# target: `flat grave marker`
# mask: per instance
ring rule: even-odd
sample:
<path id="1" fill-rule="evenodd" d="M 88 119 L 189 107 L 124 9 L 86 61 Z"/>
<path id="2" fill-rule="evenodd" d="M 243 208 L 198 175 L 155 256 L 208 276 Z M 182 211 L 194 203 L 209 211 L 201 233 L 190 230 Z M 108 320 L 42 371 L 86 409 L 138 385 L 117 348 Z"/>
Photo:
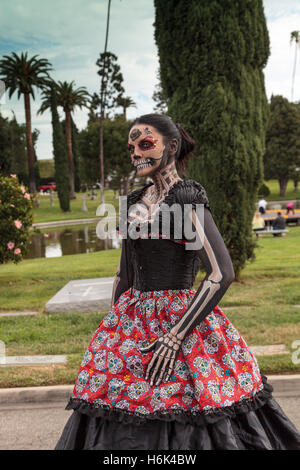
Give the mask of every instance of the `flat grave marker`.
<path id="1" fill-rule="evenodd" d="M 92 311 L 107 312 L 110 308 L 114 277 L 108 277 L 104 278 L 85 279 L 70 281 L 49 300 L 45 307 L 46 313 L 67 312 L 73 311 L 87 313 Z"/>

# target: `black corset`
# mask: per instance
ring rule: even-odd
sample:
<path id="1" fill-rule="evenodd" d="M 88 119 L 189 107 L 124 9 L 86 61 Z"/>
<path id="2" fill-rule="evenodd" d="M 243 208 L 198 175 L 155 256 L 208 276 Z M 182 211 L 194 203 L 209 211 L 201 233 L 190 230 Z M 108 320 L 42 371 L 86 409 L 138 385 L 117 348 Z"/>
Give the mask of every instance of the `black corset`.
<path id="1" fill-rule="evenodd" d="M 194 250 L 185 250 L 185 246 L 168 239 L 143 239 L 139 238 L 136 240 L 130 240 L 130 244 L 134 244 L 134 249 L 131 250 L 131 258 L 134 274 L 133 287 L 142 291 L 182 289 L 192 288 L 194 283 L 195 278 L 200 266 L 200 262 L 199 253 Z"/>
<path id="2" fill-rule="evenodd" d="M 182 208 L 181 214 L 183 214 L 183 203 L 192 204 L 194 208 L 198 204 L 202 204 L 209 209 L 209 203 L 204 189 L 201 184 L 193 180 L 188 179 L 175 183 L 169 191 L 163 202 L 160 206 L 160 210 L 158 214 L 159 220 L 158 232 L 162 238 L 155 239 L 147 238 L 140 238 L 134 239 L 128 235 L 128 253 L 131 275 L 133 282 L 133 287 L 142 291 L 186 289 L 192 288 L 198 271 L 201 264 L 199 250 L 187 250 L 185 247 L 185 239 L 183 235 L 174 231 L 175 222 L 172 210 L 170 217 L 170 234 L 162 234 L 162 230 L 161 217 L 164 210 L 164 204 L 171 206 L 175 203 L 180 204 Z M 128 205 L 127 210 L 133 204 L 137 203 L 141 198 L 146 189 L 154 183 L 151 182 L 129 194 L 127 198 Z M 145 231 L 151 233 L 150 224 Z"/>

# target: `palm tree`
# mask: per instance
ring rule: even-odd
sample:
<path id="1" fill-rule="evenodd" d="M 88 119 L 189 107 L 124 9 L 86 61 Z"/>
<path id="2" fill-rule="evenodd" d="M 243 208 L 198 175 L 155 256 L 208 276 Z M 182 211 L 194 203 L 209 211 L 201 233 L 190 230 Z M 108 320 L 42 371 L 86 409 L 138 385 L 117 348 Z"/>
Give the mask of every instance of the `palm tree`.
<path id="1" fill-rule="evenodd" d="M 24 98 L 26 125 L 27 146 L 29 181 L 29 189 L 30 193 L 36 193 L 36 186 L 34 174 L 34 148 L 31 127 L 31 118 L 30 95 L 35 99 L 33 87 L 43 89 L 48 86 L 51 79 L 48 72 L 52 70 L 51 65 L 46 59 L 37 59 L 38 54 L 29 59 L 27 53 L 23 53 L 19 56 L 13 52 L 10 56 L 4 55 L 0 63 L 0 77 L 5 83 L 6 89 L 9 90 L 9 99 L 17 90 L 18 94 L 18 100 L 23 93 Z"/>
<path id="2" fill-rule="evenodd" d="M 70 192 L 70 199 L 76 199 L 74 180 L 74 169 L 72 145 L 71 114 L 76 107 L 82 108 L 83 107 L 88 107 L 90 100 L 89 101 L 90 96 L 85 87 L 81 87 L 76 89 L 74 81 L 70 82 L 71 83 L 58 81 L 57 84 L 53 82 L 53 86 L 56 91 L 57 99 L 57 104 L 63 108 L 65 114 L 66 134 L 69 168 Z M 51 108 L 51 89 L 44 89 L 42 95 L 43 103 L 37 113 L 42 113 L 46 110 Z"/>
<path id="3" fill-rule="evenodd" d="M 121 97 L 117 99 L 117 105 L 123 108 L 123 115 L 126 121 L 127 118 L 126 113 L 126 112 L 129 107 L 136 107 L 136 103 L 128 96 L 126 97 Z"/>
<path id="4" fill-rule="evenodd" d="M 294 31 L 292 32 L 291 33 L 290 42 L 291 44 L 294 40 L 295 42 L 295 55 L 293 73 L 292 82 L 291 101 L 293 101 L 294 86 L 296 67 L 297 57 L 297 53 L 298 45 L 300 48 L 300 35 L 299 31 Z"/>

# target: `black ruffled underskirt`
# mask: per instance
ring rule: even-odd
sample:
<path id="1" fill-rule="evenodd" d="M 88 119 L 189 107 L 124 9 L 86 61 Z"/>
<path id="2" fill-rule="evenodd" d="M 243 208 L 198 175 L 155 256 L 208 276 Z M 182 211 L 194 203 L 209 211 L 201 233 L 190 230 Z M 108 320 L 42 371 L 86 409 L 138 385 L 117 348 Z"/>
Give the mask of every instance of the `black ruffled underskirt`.
<path id="1" fill-rule="evenodd" d="M 66 409 L 74 409 L 64 428 L 55 450 L 185 450 L 300 450 L 300 434 L 292 423 L 287 417 L 272 395 L 273 388 L 267 381 L 266 377 L 262 375 L 264 388 L 251 399 L 246 399 L 225 408 L 218 408 L 197 413 L 191 414 L 185 412 L 157 413 L 150 415 L 140 415 L 132 414 L 124 410 L 108 409 L 98 406 L 93 406 L 81 400 L 70 399 Z"/>

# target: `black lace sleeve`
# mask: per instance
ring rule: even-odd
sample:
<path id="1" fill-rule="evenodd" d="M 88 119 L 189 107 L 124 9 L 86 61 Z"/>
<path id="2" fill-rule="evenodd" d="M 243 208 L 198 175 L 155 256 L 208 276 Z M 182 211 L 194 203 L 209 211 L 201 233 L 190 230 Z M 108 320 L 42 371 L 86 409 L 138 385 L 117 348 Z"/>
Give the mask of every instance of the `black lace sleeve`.
<path id="1" fill-rule="evenodd" d="M 235 277 L 233 267 L 230 256 L 220 233 L 215 223 L 209 206 L 209 202 L 204 188 L 199 183 L 193 182 L 181 191 L 179 198 L 182 203 L 192 204 L 192 208 L 188 213 L 194 234 L 193 242 L 197 238 L 199 245 L 199 255 L 206 274 L 200 285 L 187 310 L 178 323 L 172 330 L 172 333 L 182 340 L 184 338 L 211 312 L 223 296 Z M 199 220 L 196 214 L 195 210 L 196 204 L 204 204 L 203 215 Z"/>
<path id="2" fill-rule="evenodd" d="M 131 258 L 130 247 L 128 238 L 124 238 L 127 236 L 127 233 L 123 233 L 120 229 L 120 219 L 118 224 L 116 230 L 122 237 L 121 252 L 119 265 L 117 270 L 113 285 L 113 290 L 112 295 L 111 306 L 117 301 L 121 294 L 133 286 L 134 272 L 132 263 Z M 125 226 L 127 222 L 128 208 L 131 203 L 130 197 L 134 193 L 135 196 L 136 190 L 133 193 L 129 194 L 126 199 L 127 209 L 125 212 Z M 124 213 L 121 207 L 121 217 L 124 217 Z"/>
<path id="3" fill-rule="evenodd" d="M 112 305 L 117 301 L 121 294 L 130 288 L 133 284 L 133 269 L 131 261 L 130 253 L 129 248 L 128 239 L 124 238 L 122 240 L 120 262 L 116 274 L 113 285 L 112 301 L 111 302 Z"/>
<path id="4" fill-rule="evenodd" d="M 176 202 L 183 206 L 185 204 L 191 204 L 194 210 L 198 204 L 202 205 L 210 210 L 210 206 L 208 198 L 205 190 L 203 186 L 199 183 L 191 179 L 187 179 L 182 181 L 180 185 L 176 189 L 176 194 L 175 198 Z"/>

